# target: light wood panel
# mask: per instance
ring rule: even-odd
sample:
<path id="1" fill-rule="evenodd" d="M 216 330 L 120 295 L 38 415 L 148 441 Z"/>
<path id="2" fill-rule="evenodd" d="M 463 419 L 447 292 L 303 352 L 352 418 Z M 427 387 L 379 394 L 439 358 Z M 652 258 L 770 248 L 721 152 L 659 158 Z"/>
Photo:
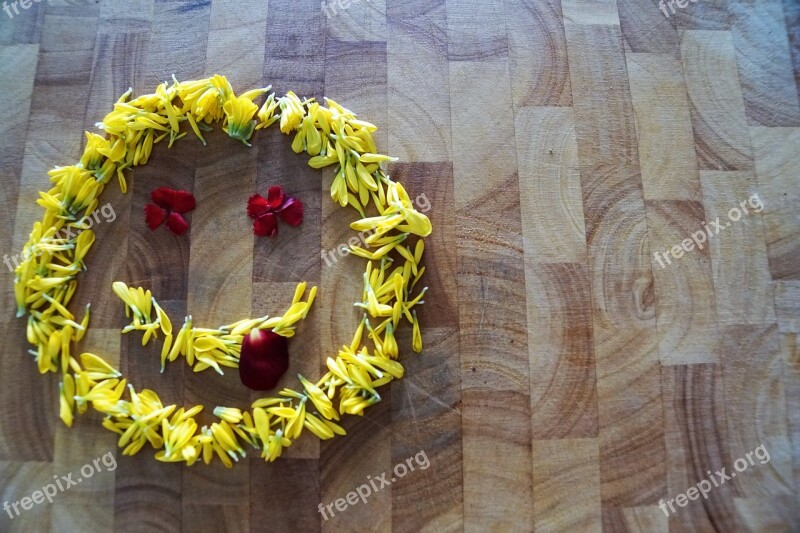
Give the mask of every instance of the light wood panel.
<path id="1" fill-rule="evenodd" d="M 765 237 L 771 277 L 776 280 L 800 280 L 800 268 L 797 261 L 797 235 L 800 230 L 800 214 L 797 209 L 800 195 L 797 185 L 796 169 L 797 155 L 800 148 L 800 128 L 773 128 L 753 127 L 750 131 L 753 146 L 759 198 L 763 198 L 764 209 L 762 217 L 765 227 Z"/>
<path id="2" fill-rule="evenodd" d="M 701 170 L 746 170 L 752 168 L 752 155 L 748 136 L 744 104 L 736 62 L 736 56 L 731 32 L 697 30 L 683 32 L 681 38 L 681 52 L 686 74 L 686 85 L 691 105 L 692 123 L 695 139 L 695 148 L 698 155 L 698 165 Z"/>
<path id="3" fill-rule="evenodd" d="M 794 0 L 700 0 L 661 9 L 658 0 L 352 0 L 277 2 L 218 0 L 34 2 L 11 17 L 0 10 L 0 100 L 6 113 L 0 129 L 0 202 L 8 222 L 0 228 L 0 254 L 15 255 L 41 212 L 34 203 L 51 167 L 73 163 L 81 151 L 84 136 L 128 87 L 145 92 L 175 74 L 180 81 L 225 72 L 236 90 L 267 85 L 305 97 L 330 97 L 377 125 L 377 145 L 401 160 L 388 168 L 432 220 L 434 232 L 426 242 L 426 302 L 420 311 L 425 351 L 403 355 L 406 377 L 381 391 L 383 401 L 362 416 L 343 419 L 348 436 L 324 443 L 302 438 L 272 465 L 250 456 L 233 469 L 158 463 L 147 453 L 123 458 L 97 415 L 84 415 L 68 430 L 58 421 L 57 380 L 39 376 L 26 347 L 23 322 L 13 317 L 12 272 L 0 264 L 0 405 L 0 503 L 15 504 L 46 484 L 112 452 L 116 465 L 12 518 L 0 508 L 0 531 L 709 531 L 794 531 L 800 529 L 797 501 L 800 484 L 800 192 L 800 9 Z M 206 404 L 205 424 L 214 405 L 245 407 L 257 396 L 240 385 L 236 370 L 219 377 L 174 364 L 161 374 L 156 347 L 142 348 L 135 334 L 120 335 L 124 310 L 108 288 L 117 279 L 151 288 L 173 318 L 192 314 L 197 324 L 212 325 L 281 310 L 301 279 L 321 287 L 314 309 L 291 342 L 291 368 L 280 385 L 320 372 L 326 357 L 348 340 L 360 314 L 351 303 L 361 295 L 361 263 L 336 251 L 350 236 L 355 212 L 329 202 L 330 171 L 315 171 L 289 149 L 285 134 L 259 131 L 250 149 L 218 132 L 208 134 L 209 147 L 188 136 L 170 150 L 158 145 L 149 164 L 131 175 L 126 196 L 112 183 L 102 199 L 114 208 L 115 221 L 97 224 L 98 241 L 73 304 L 92 302 L 92 329 L 79 349 L 104 353 L 139 387 L 153 388 L 168 402 Z M 245 211 L 246 199 L 276 183 L 304 202 L 306 219 L 298 229 L 282 224 L 276 239 L 255 238 Z M 194 191 L 199 202 L 184 238 L 146 228 L 141 211 L 158 184 Z M 770 455 L 683 507 L 680 495 L 763 445 Z M 318 511 L 385 472 L 394 482 L 332 517 Z M 416 469 L 398 479 L 392 467 L 411 460 Z M 397 340 L 408 347 L 411 331 L 401 330 Z"/>
<path id="4" fill-rule="evenodd" d="M 524 285 L 523 252 L 521 235 L 520 208 L 510 78 L 507 60 L 450 61 L 451 113 L 453 127 L 455 208 L 458 231 L 456 243 L 459 259 L 458 283 L 459 347 L 462 371 L 464 476 L 464 519 L 475 528 L 501 527 L 509 528 L 516 523 L 530 523 L 532 510 L 526 504 L 531 498 L 530 458 L 530 417 L 525 300 L 520 288 Z M 473 128 L 472 109 L 480 104 L 488 107 L 488 128 Z M 459 35 L 469 27 L 458 20 L 450 26 Z M 497 494 L 497 500 L 486 499 L 484 495 L 487 490 Z M 480 95 L 493 91 L 494 97 L 486 102 Z"/>

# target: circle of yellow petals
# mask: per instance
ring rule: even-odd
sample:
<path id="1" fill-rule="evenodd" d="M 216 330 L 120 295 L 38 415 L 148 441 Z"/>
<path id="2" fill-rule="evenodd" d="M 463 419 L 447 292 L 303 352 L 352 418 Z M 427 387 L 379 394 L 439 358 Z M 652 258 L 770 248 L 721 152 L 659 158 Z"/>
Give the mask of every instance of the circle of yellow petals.
<path id="1" fill-rule="evenodd" d="M 416 210 L 402 185 L 391 180 L 380 164 L 397 159 L 378 154 L 372 134 L 377 128 L 328 98 L 323 105 L 313 99 L 301 99 L 291 91 L 279 98 L 270 92 L 260 107 L 253 102 L 271 87 L 250 90 L 237 97 L 225 76 L 215 75 L 207 79 L 160 84 L 154 92 L 131 99 L 131 88 L 118 99 L 113 109 L 97 126 L 106 136 L 86 132 L 86 145 L 79 163 L 49 170 L 52 187 L 36 201 L 46 212 L 34 225 L 15 273 L 15 299 L 19 318 L 27 314 L 27 337 L 40 372 L 60 373 L 60 418 L 71 427 L 75 413 L 84 414 L 90 406 L 104 415 L 103 426 L 118 434 L 123 455 L 134 455 L 149 443 L 159 461 L 210 464 L 215 456 L 228 468 L 245 455 L 247 446 L 255 448 L 266 461 L 273 461 L 306 429 L 322 440 L 346 433 L 337 422 L 343 414 L 362 415 L 365 408 L 380 401 L 379 387 L 404 376 L 394 333 L 404 319 L 412 325 L 412 349 L 421 352 L 422 341 L 415 309 L 428 287 L 412 294 L 425 269 L 421 264 L 425 237 L 431 233 L 430 219 Z M 220 120 L 227 135 L 247 145 L 254 132 L 278 121 L 281 132 L 294 135 L 292 150 L 309 154 L 309 165 L 316 169 L 336 165 L 330 196 L 342 206 L 352 206 L 361 216 L 350 228 L 370 234 L 365 240 L 367 247 L 350 246 L 350 253 L 367 259 L 362 300 L 353 304 L 365 311 L 351 343 L 326 360 L 327 372 L 314 383 L 299 375 L 302 391 L 284 389 L 275 396 L 258 399 L 249 410 L 218 406 L 213 412 L 219 421 L 200 428 L 195 417 L 204 407 L 165 406 L 154 390 L 135 390 L 110 363 L 94 353 L 72 356 L 72 345 L 84 338 L 91 313 L 88 304 L 80 322 L 67 307 L 77 287 L 77 276 L 85 267 L 84 258 L 96 239 L 86 219 L 97 207 L 103 189 L 115 175 L 123 192 L 127 190 L 125 170 L 147 163 L 154 145 L 166 140 L 168 145 L 192 132 L 205 146 L 204 132 Z M 190 316 L 174 337 L 171 321 L 150 292 L 115 281 L 113 288 L 134 320 L 123 331 L 143 330 L 143 345 L 163 332 L 162 366 L 182 355 L 196 372 L 211 368 L 222 373 L 221 366 L 237 367 L 242 338 L 253 328 L 269 329 L 287 337 L 294 335 L 294 324 L 306 317 L 317 289 L 313 286 L 304 302 L 306 283 L 298 284 L 292 304 L 283 316 L 246 319 L 216 329 L 195 327 Z M 377 214 L 367 217 L 365 211 L 371 201 Z"/>

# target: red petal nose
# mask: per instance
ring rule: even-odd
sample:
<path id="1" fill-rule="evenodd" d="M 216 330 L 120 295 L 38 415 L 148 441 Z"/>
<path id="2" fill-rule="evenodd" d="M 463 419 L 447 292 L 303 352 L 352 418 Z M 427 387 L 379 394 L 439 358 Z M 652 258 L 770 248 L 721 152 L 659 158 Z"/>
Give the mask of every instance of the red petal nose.
<path id="1" fill-rule="evenodd" d="M 283 374 L 287 371 L 289 364 L 288 339 L 269 331 L 254 329 L 244 337 L 240 356 L 239 369 L 240 379 L 245 386 L 253 390 L 264 391 L 274 388 Z"/>

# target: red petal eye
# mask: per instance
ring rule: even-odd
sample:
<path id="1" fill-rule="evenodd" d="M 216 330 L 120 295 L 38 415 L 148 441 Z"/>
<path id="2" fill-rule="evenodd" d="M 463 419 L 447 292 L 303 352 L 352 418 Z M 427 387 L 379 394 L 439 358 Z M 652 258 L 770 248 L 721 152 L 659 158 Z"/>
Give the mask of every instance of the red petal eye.
<path id="1" fill-rule="evenodd" d="M 164 187 L 160 187 L 155 189 L 151 193 L 151 198 L 154 203 L 160 207 L 167 209 L 171 207 L 171 189 Z"/>
<path id="2" fill-rule="evenodd" d="M 270 211 L 270 208 L 267 200 L 258 194 L 254 194 L 248 199 L 247 213 L 250 218 L 256 218 Z"/>
<path id="3" fill-rule="evenodd" d="M 183 190 L 172 190 L 171 206 L 172 210 L 180 214 L 186 213 L 195 209 L 196 205 L 195 197 L 190 192 Z"/>
<path id="4" fill-rule="evenodd" d="M 272 237 L 276 236 L 278 231 L 277 224 L 277 219 L 273 213 L 266 213 L 255 220 L 253 224 L 253 230 L 256 235 Z"/>
<path id="5" fill-rule="evenodd" d="M 182 235 L 188 230 L 189 226 L 187 221 L 179 214 L 175 212 L 169 214 L 167 220 L 166 225 L 168 229 L 177 235 Z"/>
<path id="6" fill-rule="evenodd" d="M 156 205 L 147 203 L 144 208 L 146 223 L 151 230 L 154 230 L 162 224 L 167 217 L 167 211 Z"/>
<path id="7" fill-rule="evenodd" d="M 254 233 L 259 236 L 276 236 L 278 231 L 276 214 L 287 223 L 293 226 L 297 226 L 302 222 L 303 214 L 303 204 L 299 199 L 287 196 L 281 187 L 276 185 L 269 187 L 267 199 L 257 194 L 252 195 L 248 201 L 247 212 L 249 217 L 255 219 L 253 226 Z"/>
<path id="8" fill-rule="evenodd" d="M 271 186 L 268 190 L 268 195 L 267 202 L 270 209 L 278 209 L 284 201 L 285 195 L 283 189 L 279 186 Z"/>
<path id="9" fill-rule="evenodd" d="M 163 208 L 172 210 L 182 214 L 192 210 L 196 207 L 196 202 L 194 197 L 190 192 L 183 190 L 174 190 L 167 187 L 159 187 L 151 192 L 151 198 L 157 205 Z"/>
<path id="10" fill-rule="evenodd" d="M 293 226 L 297 226 L 302 223 L 304 209 L 302 203 L 299 199 L 289 197 L 277 211 L 279 215 L 284 221 Z"/>

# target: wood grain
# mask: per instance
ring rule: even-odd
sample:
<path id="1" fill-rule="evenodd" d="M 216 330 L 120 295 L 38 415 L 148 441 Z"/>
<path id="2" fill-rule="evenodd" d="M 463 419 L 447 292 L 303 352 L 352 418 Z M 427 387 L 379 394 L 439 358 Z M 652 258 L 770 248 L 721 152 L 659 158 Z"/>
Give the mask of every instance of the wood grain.
<path id="1" fill-rule="evenodd" d="M 736 58 L 733 40 L 729 32 L 691 30 L 683 32 L 681 40 L 682 59 L 687 73 L 686 82 L 691 108 L 696 151 L 698 155 L 698 165 L 701 170 L 746 170 L 752 168 L 752 156 L 749 142 L 743 97 L 736 64 Z"/>
<path id="2" fill-rule="evenodd" d="M 524 296 L 520 289 L 524 284 L 523 255 L 510 80 L 507 61 L 450 61 L 451 107 L 454 147 L 460 148 L 453 162 L 456 220 L 460 230 L 456 239 L 459 258 L 458 301 L 463 400 L 464 500 L 464 520 L 478 528 L 510 528 L 512 524 L 531 522 L 530 508 L 524 504 L 531 498 L 529 430 L 530 426 L 529 373 Z M 489 123 L 472 129 L 471 108 L 479 103 L 481 94 L 494 90 L 495 97 L 487 102 Z M 483 496 L 488 489 L 499 496 L 495 501 Z"/>
<path id="3" fill-rule="evenodd" d="M 644 197 L 649 200 L 678 200 L 701 201 L 700 186 L 693 140 L 693 133 L 684 77 L 679 59 L 663 54 L 626 54 L 631 97 L 636 119 L 640 164 Z"/>
<path id="4" fill-rule="evenodd" d="M 534 525 L 537 530 L 562 529 L 572 529 L 584 531 L 602 531 L 602 524 L 600 498 L 600 475 L 598 467 L 599 458 L 598 443 L 596 439 L 585 439 L 535 440 L 533 447 L 533 469 L 534 491 L 536 495 L 534 502 Z"/>
<path id="5" fill-rule="evenodd" d="M 545 2 L 535 2 L 531 0 L 513 0 L 505 3 L 505 21 L 508 34 L 508 53 L 512 86 L 513 105 L 516 109 L 525 106 L 571 106 L 571 92 L 563 23 L 560 12 L 561 4 L 559 0 L 552 0 Z"/>
<path id="6" fill-rule="evenodd" d="M 756 530 L 783 528 L 798 521 L 795 493 L 796 487 L 792 469 L 793 455 L 789 452 L 790 432 L 787 396 L 796 385 L 796 374 L 788 372 L 791 359 L 787 361 L 777 327 L 773 324 L 766 326 L 751 325 L 725 328 L 723 348 L 728 355 L 728 362 L 724 370 L 724 379 L 728 436 L 732 458 L 744 457 L 747 452 L 763 444 L 769 455 L 769 461 L 764 463 L 763 456 L 751 467 L 734 480 L 734 487 L 739 498 L 736 502 L 741 522 Z"/>
<path id="7" fill-rule="evenodd" d="M 388 109 L 389 113 L 388 142 L 389 150 L 403 161 L 438 162 L 448 162 L 452 160 L 452 153 L 450 129 L 450 104 L 449 91 L 443 89 L 449 86 L 447 62 L 446 17 L 444 2 L 430 5 L 426 1 L 416 2 L 393 3 L 388 6 L 387 65 Z M 426 9 L 425 25 L 421 23 L 416 9 Z M 427 142 L 419 143 L 418 138 L 425 138 Z"/>
<path id="8" fill-rule="evenodd" d="M 586 241 L 575 128 L 574 114 L 570 108 L 552 108 L 522 107 L 517 113 L 515 120 L 515 131 L 518 167 L 519 171 L 520 210 L 523 221 L 523 236 L 527 263 L 555 263 L 586 262 Z"/>
<path id="9" fill-rule="evenodd" d="M 459 339 L 456 328 L 452 327 L 431 328 L 426 340 L 426 357 L 410 357 L 405 366 L 408 378 L 403 380 L 403 386 L 392 392 L 392 464 L 404 463 L 409 457 L 415 457 L 415 465 L 425 468 L 408 475 L 392 487 L 392 529 L 404 531 L 434 530 L 441 531 L 456 531 L 464 528 L 463 490 L 463 457 L 462 444 L 463 404 L 461 400 L 459 360 L 451 355 L 457 352 Z M 425 467 L 425 461 L 417 462 L 416 457 L 426 458 L 430 466 Z M 410 339 L 407 334 L 399 338 L 407 343 Z M 420 493 L 425 495 L 424 502 L 420 497 Z"/>
<path id="10" fill-rule="evenodd" d="M 589 294 L 590 288 L 584 264 L 571 263 L 526 264 L 526 286 L 531 288 L 535 296 L 528 301 L 529 348 L 531 375 L 531 413 L 532 435 L 534 439 L 556 439 L 596 437 L 598 433 L 596 376 L 592 319 Z"/>
<path id="11" fill-rule="evenodd" d="M 383 401 L 361 416 L 342 419 L 348 436 L 324 442 L 303 438 L 269 465 L 252 452 L 233 469 L 158 463 L 149 450 L 124 458 L 96 413 L 82 416 L 68 429 L 58 421 L 58 377 L 39 375 L 25 344 L 24 323 L 13 316 L 13 272 L 0 264 L 0 405 L 0 504 L 16 504 L 54 480 L 108 455 L 118 464 L 12 518 L 0 509 L 0 531 L 620 531 L 795 531 L 800 529 L 800 188 L 800 9 L 794 0 L 697 0 L 662 11 L 658 0 L 338 0 L 285 2 L 250 0 L 83 0 L 33 3 L 12 17 L 0 9 L 0 182 L 0 203 L 8 222 L 0 227 L 0 254 L 12 262 L 42 211 L 34 204 L 52 166 L 72 164 L 81 153 L 84 136 L 129 86 L 143 94 L 174 75 L 181 81 L 224 72 L 237 90 L 268 85 L 306 97 L 328 96 L 378 126 L 378 148 L 401 159 L 387 168 L 431 219 L 435 232 L 426 240 L 422 354 L 403 350 L 404 379 L 380 391 Z M 318 376 L 327 357 L 349 340 L 361 313 L 351 304 L 362 295 L 362 262 L 338 251 L 354 234 L 348 226 L 358 215 L 328 200 L 332 172 L 312 170 L 277 129 L 258 132 L 250 149 L 218 132 L 207 134 L 208 146 L 189 136 L 171 149 L 158 145 L 149 164 L 130 174 L 128 195 L 111 183 L 101 201 L 113 207 L 115 219 L 96 224 L 98 239 L 72 305 L 92 303 L 91 331 L 76 350 L 103 353 L 137 386 L 155 389 L 166 403 L 206 405 L 199 421 L 210 423 L 215 405 L 246 407 L 260 395 L 242 388 L 236 371 L 197 374 L 179 362 L 160 372 L 157 347 L 142 347 L 138 334 L 120 335 L 124 310 L 109 288 L 115 279 L 150 288 L 175 321 L 190 313 L 196 324 L 211 326 L 284 309 L 298 280 L 320 286 L 317 301 L 290 344 L 291 367 L 279 386 L 294 386 L 297 374 Z M 297 228 L 282 224 L 275 239 L 255 238 L 244 209 L 248 197 L 276 183 L 305 203 L 305 221 Z M 141 211 L 158 185 L 191 190 L 199 200 L 185 237 L 147 229 Z M 724 467 L 729 473 L 761 444 L 770 456 L 673 512 L 665 505 Z M 319 510 L 385 473 L 392 482 L 344 511 Z M 411 331 L 402 329 L 397 341 L 408 347 Z M 706 237 L 702 249 L 691 238 L 701 230 Z M 401 477 L 393 468 L 414 465 Z"/>
<path id="12" fill-rule="evenodd" d="M 662 372 L 662 392 L 664 396 L 665 421 L 668 465 L 668 493 L 670 499 L 709 477 L 709 471 L 715 472 L 723 466 L 730 465 L 737 456 L 731 457 L 729 446 L 725 410 L 726 406 L 723 382 L 722 366 L 714 364 L 687 364 L 664 368 Z M 672 507 L 681 512 L 674 513 L 670 511 L 669 522 L 671 528 L 726 529 L 736 525 L 735 497 L 739 495 L 732 484 L 722 484 L 707 498 L 681 510 L 678 502 Z"/>
<path id="13" fill-rule="evenodd" d="M 712 243 L 703 242 L 697 232 L 705 233 L 704 224 L 707 219 L 700 202 L 676 201 L 648 201 L 646 205 L 653 277 L 657 311 L 656 322 L 658 331 L 659 359 L 663 365 L 718 362 L 720 355 L 716 352 L 718 337 L 717 302 L 714 297 L 715 289 L 710 258 Z M 688 238 L 690 246 L 683 248 L 683 244 Z M 689 238 L 693 235 L 698 236 L 697 242 Z"/>
<path id="14" fill-rule="evenodd" d="M 663 434 L 652 273 L 645 249 L 647 229 L 630 92 L 627 85 L 616 83 L 626 67 L 619 26 L 607 24 L 566 24 L 572 79 L 586 234 L 597 378 L 601 498 L 604 527 L 612 528 L 623 508 L 652 503 L 665 488 Z"/>
<path id="15" fill-rule="evenodd" d="M 627 51 L 634 53 L 646 53 L 668 55 L 680 58 L 679 41 L 674 20 L 666 17 L 652 0 L 617 0 L 617 7 L 619 11 L 620 25 Z"/>
<path id="16" fill-rule="evenodd" d="M 752 172 L 700 172 L 706 209 L 705 213 L 713 238 L 709 237 L 709 248 L 712 258 L 717 314 L 721 325 L 748 324 L 761 324 L 774 322 L 774 303 L 768 271 L 767 253 L 762 220 L 752 207 L 747 215 L 743 214 L 739 220 L 735 220 L 736 210 L 743 211 L 740 202 L 748 200 L 747 207 L 754 187 L 754 177 Z M 720 227 L 713 227 L 711 221 L 716 221 Z"/>
<path id="17" fill-rule="evenodd" d="M 736 0 L 730 4 L 732 23 L 731 28 L 737 55 L 737 63 L 742 86 L 748 123 L 752 125 L 773 126 L 800 126 L 800 106 L 791 66 L 788 38 L 783 27 L 784 13 L 781 2 L 774 0 L 755 2 L 751 0 Z"/>
<path id="18" fill-rule="evenodd" d="M 800 144 L 800 128 L 769 128 L 753 127 L 751 131 L 758 188 L 764 199 L 764 213 L 762 217 L 764 223 L 770 274 L 775 280 L 790 279 L 795 280 L 800 279 L 800 268 L 796 260 L 797 254 L 796 236 L 800 230 L 800 213 L 798 209 L 800 202 L 800 195 L 796 186 L 796 170 L 795 165 Z"/>

